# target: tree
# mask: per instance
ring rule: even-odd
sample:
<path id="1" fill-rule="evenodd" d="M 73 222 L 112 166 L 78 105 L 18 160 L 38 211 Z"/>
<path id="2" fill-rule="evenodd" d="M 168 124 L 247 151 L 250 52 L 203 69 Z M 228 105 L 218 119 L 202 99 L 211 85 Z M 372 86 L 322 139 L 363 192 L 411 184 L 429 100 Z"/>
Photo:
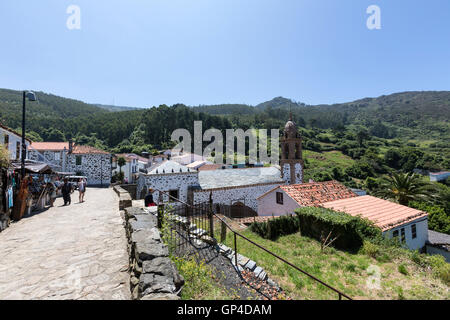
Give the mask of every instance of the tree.
<path id="1" fill-rule="evenodd" d="M 5 145 L 0 144 L 0 167 L 2 168 L 4 168 L 8 167 L 9 163 L 9 159 L 10 159 L 8 150 L 3 146 Z"/>
<path id="2" fill-rule="evenodd" d="M 414 173 L 393 173 L 384 181 L 380 185 L 380 189 L 374 193 L 375 195 L 394 200 L 400 204 L 407 206 L 410 201 L 422 201 L 427 200 L 432 197 L 431 188 L 430 184 L 422 180 L 419 176 Z"/>

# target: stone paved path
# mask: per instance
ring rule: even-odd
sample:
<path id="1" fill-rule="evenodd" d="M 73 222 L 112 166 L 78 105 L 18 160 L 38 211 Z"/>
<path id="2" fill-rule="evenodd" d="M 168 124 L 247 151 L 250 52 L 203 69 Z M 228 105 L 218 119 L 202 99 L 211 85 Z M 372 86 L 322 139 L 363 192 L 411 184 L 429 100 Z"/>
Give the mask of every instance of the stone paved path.
<path id="1" fill-rule="evenodd" d="M 72 205 L 62 208 L 63 198 L 56 199 L 54 208 L 21 220 L 0 233 L 0 300 L 7 299 L 130 299 L 127 245 L 125 231 L 118 209 L 118 198 L 112 189 L 104 189 L 88 188 L 84 203 L 79 204 L 77 190 L 72 195 Z"/>

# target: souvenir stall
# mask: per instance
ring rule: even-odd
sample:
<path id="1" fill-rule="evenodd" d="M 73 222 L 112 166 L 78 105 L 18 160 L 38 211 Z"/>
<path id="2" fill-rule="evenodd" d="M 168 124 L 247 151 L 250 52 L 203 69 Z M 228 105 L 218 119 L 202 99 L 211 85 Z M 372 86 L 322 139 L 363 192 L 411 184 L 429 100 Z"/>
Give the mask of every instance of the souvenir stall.
<path id="1" fill-rule="evenodd" d="M 14 205 L 14 198 L 17 194 L 17 175 L 12 169 L 8 168 L 0 168 L 0 231 L 6 229 L 9 225 L 11 217 L 13 205 Z"/>
<path id="2" fill-rule="evenodd" d="M 50 166 L 44 163 L 27 160 L 25 164 L 25 178 L 23 182 L 19 187 L 17 198 L 18 202 L 15 206 L 13 213 L 14 220 L 20 220 L 26 213 L 29 214 L 35 210 L 43 210 L 49 201 L 50 185 L 49 183 L 54 173 Z M 15 171 L 20 171 L 21 165 L 19 162 L 11 162 L 11 168 Z"/>

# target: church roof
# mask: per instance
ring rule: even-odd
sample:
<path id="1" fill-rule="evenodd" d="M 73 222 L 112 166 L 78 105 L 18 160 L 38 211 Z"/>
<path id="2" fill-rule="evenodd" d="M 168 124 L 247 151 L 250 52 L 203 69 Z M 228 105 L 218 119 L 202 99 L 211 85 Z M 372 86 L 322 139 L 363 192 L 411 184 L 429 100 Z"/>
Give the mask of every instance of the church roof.
<path id="1" fill-rule="evenodd" d="M 148 169 L 148 174 L 167 174 L 171 173 L 190 172 L 197 172 L 196 170 L 192 169 L 189 168 L 174 161 L 168 160 L 153 166 Z"/>
<path id="2" fill-rule="evenodd" d="M 279 169 L 275 167 L 265 167 L 261 168 L 231 169 L 199 171 L 199 183 L 201 188 L 205 190 L 208 189 L 212 189 L 244 186 L 260 184 L 277 183 L 284 183 L 281 177 L 281 173 Z"/>

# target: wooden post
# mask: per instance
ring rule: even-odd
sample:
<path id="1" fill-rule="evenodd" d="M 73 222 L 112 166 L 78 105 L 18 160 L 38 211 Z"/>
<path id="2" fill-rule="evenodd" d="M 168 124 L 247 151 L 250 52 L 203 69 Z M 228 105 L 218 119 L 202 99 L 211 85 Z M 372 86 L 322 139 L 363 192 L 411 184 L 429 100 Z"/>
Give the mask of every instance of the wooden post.
<path id="1" fill-rule="evenodd" d="M 224 221 L 222 221 L 221 224 L 221 238 L 220 242 L 223 243 L 225 242 L 226 238 L 227 229 L 226 225 Z"/>
<path id="2" fill-rule="evenodd" d="M 210 192 L 209 201 L 209 211 L 208 213 L 209 217 L 209 221 L 210 237 L 213 238 L 214 238 L 214 229 L 213 212 L 213 207 L 212 196 L 212 192 Z"/>

